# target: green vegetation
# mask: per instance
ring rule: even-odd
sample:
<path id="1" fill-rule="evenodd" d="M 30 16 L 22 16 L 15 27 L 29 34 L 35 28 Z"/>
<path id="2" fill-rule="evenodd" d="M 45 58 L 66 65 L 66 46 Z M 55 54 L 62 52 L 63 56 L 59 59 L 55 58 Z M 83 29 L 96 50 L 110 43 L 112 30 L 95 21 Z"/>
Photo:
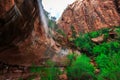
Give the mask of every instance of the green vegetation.
<path id="1" fill-rule="evenodd" d="M 103 54 L 99 55 L 96 59 L 96 63 L 98 64 L 98 67 L 101 71 L 97 78 L 99 79 L 97 80 L 119 80 L 120 78 L 120 61 L 119 63 L 120 59 L 120 52 L 116 54 L 114 52 L 112 56 Z"/>
<path id="2" fill-rule="evenodd" d="M 95 63 L 98 65 L 93 67 L 96 68 L 100 70 L 101 71 L 97 74 L 94 74 L 94 77 L 95 75 L 97 79 L 94 80 L 119 80 L 120 78 L 120 62 L 119 64 L 120 58 L 120 27 L 116 27 L 115 30 L 114 28 L 112 32 L 111 29 L 103 29 L 96 31 L 80 35 L 79 37 L 74 40 L 75 44 L 76 47 L 80 48 L 81 52 L 84 50 L 88 51 L 85 53 L 87 54 L 92 53 L 92 55 L 88 57 L 94 57 L 95 61 Z M 95 38 L 102 35 L 102 34 L 106 35 L 104 37 L 104 41 L 101 43 L 97 44 L 91 41 L 92 38 Z M 112 35 L 116 36 L 113 38 L 112 39 L 110 34 L 109 34 L 110 32 L 115 33 Z M 89 66 L 89 65 L 90 64 L 86 65 Z"/>
<path id="3" fill-rule="evenodd" d="M 66 73 L 68 80 L 120 80 L 120 44 L 120 27 L 117 27 L 113 29 L 114 30 L 107 28 L 96 31 L 91 32 L 83 34 L 79 34 L 79 37 L 76 36 L 76 34 L 73 29 L 74 35 L 73 33 L 72 38 L 75 38 L 71 41 L 73 42 L 75 47 L 81 51 L 82 53 L 83 54 L 79 55 L 75 53 L 71 53 L 67 55 L 67 57 L 69 61 L 67 66 L 65 67 L 64 72 L 64 73 L 60 71 L 60 67 L 55 67 L 54 63 L 50 61 L 46 62 L 46 67 L 38 67 L 33 65 L 31 68 L 31 72 L 36 74 L 36 73 L 40 75 L 41 79 L 42 80 L 59 80 L 59 75 Z M 101 42 L 96 43 L 90 39 L 98 37 L 104 34 L 104 40 Z M 58 30 L 59 33 L 63 35 L 64 35 L 64 32 L 60 30 Z M 116 37 L 112 38 L 110 33 L 110 32 L 114 33 L 114 34 L 111 35 Z M 98 70 L 100 71 L 95 71 Z M 72 28 L 74 27 L 70 27 Z"/>
<path id="4" fill-rule="evenodd" d="M 46 19 L 47 17 L 48 26 L 50 29 L 55 30 L 58 28 L 56 22 L 56 17 L 54 16 L 50 16 L 50 13 L 46 11 L 44 11 L 45 13 Z"/>
<path id="5" fill-rule="evenodd" d="M 85 35 L 81 34 L 80 35 L 80 36 L 74 40 L 75 46 L 80 48 L 80 50 L 85 51 L 89 53 L 92 53 L 92 49 L 95 44 L 96 43 L 92 43 L 91 39 L 89 35 L 90 34 L 83 34 Z"/>
<path id="6" fill-rule="evenodd" d="M 94 72 L 94 67 L 90 64 L 90 60 L 87 56 L 83 55 L 79 55 L 81 56 L 76 57 L 76 59 L 72 61 L 72 64 L 71 65 L 67 67 L 67 75 L 69 79 L 70 80 L 89 80 L 87 79 L 92 80 L 93 80 Z M 72 56 L 70 59 L 71 61 Z"/>
<path id="7" fill-rule="evenodd" d="M 115 41 L 111 42 L 109 42 L 103 43 L 99 45 L 96 45 L 93 49 L 93 53 L 96 54 L 103 54 L 101 53 L 106 54 L 108 55 L 109 53 L 109 55 L 114 53 L 118 53 L 120 48 L 120 43 Z"/>
<path id="8" fill-rule="evenodd" d="M 120 42 L 120 28 L 118 27 L 114 29 L 116 30 L 115 31 L 117 35 L 116 38 L 116 40 Z"/>
<path id="9" fill-rule="evenodd" d="M 99 36 L 103 34 L 106 35 L 108 35 L 109 31 L 109 28 L 106 28 L 99 30 L 87 33 L 90 37 L 90 38 L 94 38 Z"/>
<path id="10" fill-rule="evenodd" d="M 57 32 L 61 35 L 65 37 L 66 37 L 66 35 L 63 30 L 59 29 L 57 29 L 56 32 Z"/>
<path id="11" fill-rule="evenodd" d="M 120 40 L 113 39 L 115 40 L 111 40 L 109 38 L 110 37 L 109 34 L 110 29 L 105 29 L 107 28 L 96 31 L 91 32 L 84 34 L 80 34 L 80 36 L 75 39 L 74 42 L 76 47 L 77 47 L 82 51 L 86 51 L 88 55 L 89 54 L 93 53 L 92 54 L 94 53 L 95 54 L 105 53 L 106 54 L 110 53 L 114 51 L 116 52 L 119 51 L 119 46 L 120 48 L 119 41 Z M 104 34 L 104 42 L 100 44 L 99 45 L 91 41 L 93 40 L 90 39 L 98 37 Z M 115 37 L 118 39 L 119 28 L 115 29 L 118 35 Z M 107 41 L 108 39 L 109 39 L 109 41 Z"/>
<path id="12" fill-rule="evenodd" d="M 93 49 L 92 51 L 93 47 L 94 47 L 97 45 L 90 40 L 93 38 L 95 38 L 102 35 L 103 33 L 104 35 L 104 40 L 108 38 L 109 36 L 108 31 L 110 30 L 108 29 L 102 29 L 98 31 L 95 31 L 84 34 L 81 33 L 79 37 L 78 37 L 74 40 L 75 46 L 80 48 L 80 50 L 87 52 L 90 54 L 93 53 Z"/>
<path id="13" fill-rule="evenodd" d="M 31 73 L 35 73 L 40 75 L 41 79 L 42 80 L 57 80 L 59 75 L 60 75 L 60 71 L 59 68 L 55 67 L 53 62 L 51 61 L 47 61 L 46 63 L 46 67 L 42 66 L 37 66 L 33 65 L 30 70 Z"/>

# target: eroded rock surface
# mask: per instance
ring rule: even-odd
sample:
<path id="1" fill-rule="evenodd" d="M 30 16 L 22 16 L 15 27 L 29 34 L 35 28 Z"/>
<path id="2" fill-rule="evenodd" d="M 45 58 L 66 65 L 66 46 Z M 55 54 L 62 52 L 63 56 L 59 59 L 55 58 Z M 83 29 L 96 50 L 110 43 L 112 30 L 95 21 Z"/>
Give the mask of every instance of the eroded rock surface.
<path id="1" fill-rule="evenodd" d="M 100 29 L 102 28 L 116 26 L 120 25 L 120 15 L 119 17 L 120 9 L 120 1 L 118 0 L 76 0 L 73 4 L 69 5 L 63 13 L 61 17 L 58 21 L 58 24 L 61 29 L 63 29 L 66 34 L 71 35 L 71 25 L 75 27 L 74 28 L 77 33 L 82 32 L 87 32 Z"/>
<path id="2" fill-rule="evenodd" d="M 11 64 L 26 65 L 30 65 L 34 63 L 36 64 L 40 62 L 41 60 L 41 55 L 42 57 L 45 52 L 47 55 L 49 46 L 47 46 L 47 39 L 46 39 L 44 30 L 42 26 L 43 26 L 39 18 L 39 14 L 37 0 L 3 0 L 1 1 L 0 2 L 0 38 L 0 61 Z M 50 53 L 50 50 L 49 51 Z"/>

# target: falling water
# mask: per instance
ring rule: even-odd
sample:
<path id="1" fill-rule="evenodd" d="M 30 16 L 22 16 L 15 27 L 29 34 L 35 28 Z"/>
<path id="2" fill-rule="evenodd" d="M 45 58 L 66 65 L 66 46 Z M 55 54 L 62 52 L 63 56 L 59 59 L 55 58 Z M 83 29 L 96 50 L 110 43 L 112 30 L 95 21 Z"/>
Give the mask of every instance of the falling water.
<path id="1" fill-rule="evenodd" d="M 48 25 L 44 12 L 42 5 L 42 0 L 37 0 L 39 9 L 39 14 L 43 27 L 45 31 L 46 36 L 49 36 L 49 34 L 48 31 L 49 33 L 48 29 Z"/>
<path id="2" fill-rule="evenodd" d="M 44 12 L 42 5 L 42 0 L 37 0 L 39 9 L 39 14 L 41 21 L 43 25 L 43 27 L 45 31 L 46 37 L 50 37 L 49 38 L 50 43 L 49 48 L 51 48 L 51 46 L 56 45 L 54 40 L 52 39 L 52 35 L 50 33 L 51 30 L 48 28 L 48 25 Z M 61 55 L 65 55 L 68 54 L 68 50 L 67 49 L 63 50 L 65 49 L 60 49 L 58 53 Z M 49 50 L 49 49 L 48 48 L 48 50 Z M 46 51 L 46 53 L 47 53 L 47 52 Z"/>

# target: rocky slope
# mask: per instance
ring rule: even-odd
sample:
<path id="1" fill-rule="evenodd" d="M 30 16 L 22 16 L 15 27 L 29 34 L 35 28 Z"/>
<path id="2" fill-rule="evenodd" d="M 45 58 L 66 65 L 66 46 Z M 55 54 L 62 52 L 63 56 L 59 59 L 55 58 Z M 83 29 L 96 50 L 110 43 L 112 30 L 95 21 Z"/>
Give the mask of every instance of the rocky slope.
<path id="1" fill-rule="evenodd" d="M 76 0 L 73 4 L 69 5 L 63 13 L 60 19 L 58 20 L 58 24 L 61 29 L 63 29 L 66 34 L 71 35 L 71 25 L 75 27 L 74 28 L 77 33 L 82 32 L 87 32 L 100 29 L 102 28 L 116 26 L 120 25 L 120 18 L 119 14 L 120 10 L 120 1 L 118 0 Z"/>
<path id="2" fill-rule="evenodd" d="M 43 26 L 42 23 L 39 18 L 39 14 L 37 0 L 1 0 L 0 3 L 0 38 L 0 61 L 11 64 L 26 65 L 31 65 L 32 63 L 36 63 L 36 64 L 40 62 L 41 57 L 48 49 L 49 47 L 44 43 L 47 43 L 44 30 L 42 26 Z"/>

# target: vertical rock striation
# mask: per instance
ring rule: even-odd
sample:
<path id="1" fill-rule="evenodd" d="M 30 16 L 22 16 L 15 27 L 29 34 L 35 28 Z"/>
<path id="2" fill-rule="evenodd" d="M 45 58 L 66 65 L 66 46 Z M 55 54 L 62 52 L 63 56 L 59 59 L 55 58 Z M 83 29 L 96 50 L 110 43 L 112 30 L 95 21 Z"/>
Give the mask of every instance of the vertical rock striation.
<path id="1" fill-rule="evenodd" d="M 96 30 L 107 27 L 111 27 L 120 25 L 120 14 L 119 16 L 120 10 L 120 1 L 118 0 L 76 0 L 73 4 L 69 5 L 63 13 L 60 19 L 58 20 L 58 24 L 60 28 L 64 30 L 66 34 L 69 34 L 71 31 L 71 25 L 73 25 L 75 30 L 76 30 L 77 33 L 82 32 L 86 32 L 84 33 L 91 31 Z"/>
<path id="2" fill-rule="evenodd" d="M 41 26 L 43 26 L 39 18 L 39 14 L 37 0 L 0 0 L 0 35 L 0 61 L 11 64 L 26 65 L 30 65 L 33 63 L 39 63 L 41 57 L 46 51 L 48 49 L 46 44 L 44 43 L 47 43 L 46 40 L 44 28 Z"/>

